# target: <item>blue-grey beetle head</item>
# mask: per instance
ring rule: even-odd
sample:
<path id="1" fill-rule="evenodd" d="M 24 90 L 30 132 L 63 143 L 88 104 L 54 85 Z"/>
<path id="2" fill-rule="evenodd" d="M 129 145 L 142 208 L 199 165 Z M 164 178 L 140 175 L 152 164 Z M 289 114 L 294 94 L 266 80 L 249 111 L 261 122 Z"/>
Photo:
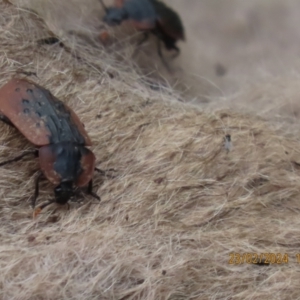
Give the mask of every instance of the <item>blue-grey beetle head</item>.
<path id="1" fill-rule="evenodd" d="M 107 9 L 106 14 L 103 19 L 104 22 L 111 26 L 118 25 L 119 25 L 123 22 L 122 21 L 128 18 L 126 11 L 122 8 L 114 8 L 112 7 Z"/>
<path id="2" fill-rule="evenodd" d="M 67 181 L 65 182 L 61 182 L 54 190 L 55 195 L 55 199 L 56 203 L 63 204 L 67 203 L 68 202 L 70 198 L 74 196 L 73 182 L 71 181 Z"/>

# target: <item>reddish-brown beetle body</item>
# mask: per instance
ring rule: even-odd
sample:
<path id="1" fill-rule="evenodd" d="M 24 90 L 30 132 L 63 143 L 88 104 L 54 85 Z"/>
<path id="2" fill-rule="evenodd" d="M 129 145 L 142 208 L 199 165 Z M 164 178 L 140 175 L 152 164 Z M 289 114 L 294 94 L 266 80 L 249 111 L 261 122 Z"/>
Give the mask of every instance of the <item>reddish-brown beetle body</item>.
<path id="1" fill-rule="evenodd" d="M 56 202 L 62 204 L 67 203 L 71 197 L 75 195 L 75 187 L 83 187 L 88 185 L 88 192 L 98 199 L 101 199 L 92 192 L 92 179 L 95 167 L 95 155 L 84 146 L 91 146 L 91 141 L 81 122 L 75 113 L 65 104 L 56 98 L 46 89 L 34 83 L 24 79 L 12 79 L 0 89 L 0 119 L 16 128 L 33 144 L 38 147 L 37 153 L 42 173 L 49 181 L 55 185 L 55 200 L 48 203 Z M 33 206 L 38 195 L 38 177 L 36 185 L 35 197 L 33 200 Z M 17 158 L 0 164 L 1 165 L 21 159 L 26 153 Z"/>

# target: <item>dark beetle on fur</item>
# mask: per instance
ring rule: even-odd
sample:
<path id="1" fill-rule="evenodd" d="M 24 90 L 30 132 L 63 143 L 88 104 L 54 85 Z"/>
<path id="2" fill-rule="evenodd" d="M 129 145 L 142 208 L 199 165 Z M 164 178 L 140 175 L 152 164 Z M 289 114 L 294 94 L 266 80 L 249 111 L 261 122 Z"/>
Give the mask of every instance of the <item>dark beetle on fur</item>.
<path id="1" fill-rule="evenodd" d="M 162 40 L 167 50 L 175 50 L 179 55 L 180 50 L 176 45 L 177 40 L 185 40 L 184 29 L 180 18 L 177 13 L 161 1 L 155 0 L 115 0 L 115 4 L 114 7 L 106 7 L 103 2 L 103 0 L 100 1 L 106 12 L 103 20 L 109 25 L 120 25 L 124 20 L 129 20 L 137 30 L 144 31 L 144 38 L 139 43 L 139 45 L 146 41 L 150 32 L 158 37 L 158 54 L 163 59 L 159 40 Z"/>
<path id="2" fill-rule="evenodd" d="M 13 159 L 0 163 L 0 166 L 17 161 L 30 154 L 38 156 L 41 170 L 36 180 L 34 196 L 32 200 L 33 208 L 39 193 L 39 181 L 43 176 L 56 186 L 54 190 L 55 199 L 48 202 L 40 206 L 35 212 L 35 214 L 39 213 L 41 209 L 54 202 L 61 204 L 67 203 L 71 197 L 76 196 L 75 188 L 87 186 L 87 193 L 99 200 L 101 198 L 92 191 L 93 185 L 92 179 L 95 168 L 95 155 L 84 146 L 91 146 L 92 143 L 81 122 L 75 113 L 65 104 L 56 98 L 46 89 L 34 83 L 24 79 L 12 79 L 0 89 L 0 119 L 6 123 L 16 128 L 33 144 L 39 148 L 36 150 L 28 151 Z"/>

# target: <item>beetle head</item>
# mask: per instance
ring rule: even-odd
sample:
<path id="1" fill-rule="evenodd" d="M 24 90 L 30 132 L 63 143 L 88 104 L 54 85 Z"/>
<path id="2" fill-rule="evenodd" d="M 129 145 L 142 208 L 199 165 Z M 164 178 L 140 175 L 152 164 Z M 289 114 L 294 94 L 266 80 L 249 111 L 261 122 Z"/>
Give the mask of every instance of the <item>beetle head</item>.
<path id="1" fill-rule="evenodd" d="M 72 181 L 64 181 L 66 182 L 62 182 L 55 188 L 54 193 L 55 191 L 55 202 L 60 204 L 64 204 L 67 203 L 70 198 L 75 195 Z"/>
<path id="2" fill-rule="evenodd" d="M 111 7 L 106 9 L 106 14 L 103 19 L 104 22 L 111 26 L 118 25 L 119 25 L 123 22 L 122 21 L 128 18 L 128 14 L 126 12 L 123 8 L 119 8 Z"/>

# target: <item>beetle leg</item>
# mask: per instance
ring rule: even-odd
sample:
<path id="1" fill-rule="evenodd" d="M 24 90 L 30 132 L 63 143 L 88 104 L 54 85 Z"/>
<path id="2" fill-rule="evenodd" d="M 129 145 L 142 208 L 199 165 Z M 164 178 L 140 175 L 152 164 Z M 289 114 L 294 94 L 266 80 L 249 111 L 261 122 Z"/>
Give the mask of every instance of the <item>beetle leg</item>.
<path id="1" fill-rule="evenodd" d="M 98 200 L 101 201 L 101 199 L 97 194 L 92 191 L 93 187 L 93 180 L 91 180 L 88 185 L 87 193 Z"/>
<path id="2" fill-rule="evenodd" d="M 146 30 L 143 34 L 143 38 L 138 42 L 136 46 L 138 47 L 142 45 L 142 44 L 148 40 L 149 36 L 149 32 L 146 32 Z"/>
<path id="3" fill-rule="evenodd" d="M 38 150 L 29 150 L 14 158 L 3 162 L 1 164 L 0 162 L 0 166 L 3 166 L 7 164 L 21 160 L 22 158 L 28 155 L 32 155 L 32 154 L 36 156 L 38 156 Z"/>
<path id="4" fill-rule="evenodd" d="M 40 170 L 38 174 L 38 175 L 35 181 L 35 192 L 33 197 L 32 198 L 31 204 L 34 209 L 36 202 L 36 201 L 38 197 L 39 193 L 39 184 L 41 177 L 42 179 L 43 174 Z M 42 210 L 45 207 L 41 207 Z"/>
<path id="5" fill-rule="evenodd" d="M 149 36 L 149 32 L 145 32 L 144 31 L 143 36 L 140 41 L 137 42 L 136 47 L 132 55 L 133 58 L 137 53 L 138 51 L 138 49 L 142 44 L 148 40 Z"/>
<path id="6" fill-rule="evenodd" d="M 115 172 L 116 172 L 116 170 L 112 168 L 110 169 L 104 170 L 97 168 L 93 169 L 99 173 L 104 176 L 113 179 L 111 178 L 115 178 L 115 176 L 107 174 L 108 171 Z"/>
<path id="7" fill-rule="evenodd" d="M 64 48 L 64 44 L 56 37 L 52 36 L 50 37 L 37 40 L 37 43 L 40 45 L 51 45 L 56 44 L 58 43 L 60 47 Z"/>
<path id="8" fill-rule="evenodd" d="M 172 57 L 172 59 L 175 59 L 180 53 L 180 49 L 175 45 L 173 45 L 172 50 L 173 48 L 176 52 Z"/>
<path id="9" fill-rule="evenodd" d="M 8 125 L 13 126 L 11 127 L 15 127 L 11 121 L 5 116 L 1 114 L 0 115 L 0 120 Z"/>
<path id="10" fill-rule="evenodd" d="M 36 72 L 21 70 L 17 70 L 16 73 L 19 74 L 23 74 L 27 76 L 34 76 L 38 78 L 38 77 Z"/>
<path id="11" fill-rule="evenodd" d="M 103 0 L 100 0 L 100 5 L 101 3 L 102 7 L 107 14 L 108 10 L 108 9 L 104 3 Z"/>
<path id="12" fill-rule="evenodd" d="M 171 72 L 171 70 L 162 53 L 161 47 L 161 43 L 159 38 L 157 38 L 157 50 L 158 54 L 161 59 L 162 62 L 168 71 Z"/>

